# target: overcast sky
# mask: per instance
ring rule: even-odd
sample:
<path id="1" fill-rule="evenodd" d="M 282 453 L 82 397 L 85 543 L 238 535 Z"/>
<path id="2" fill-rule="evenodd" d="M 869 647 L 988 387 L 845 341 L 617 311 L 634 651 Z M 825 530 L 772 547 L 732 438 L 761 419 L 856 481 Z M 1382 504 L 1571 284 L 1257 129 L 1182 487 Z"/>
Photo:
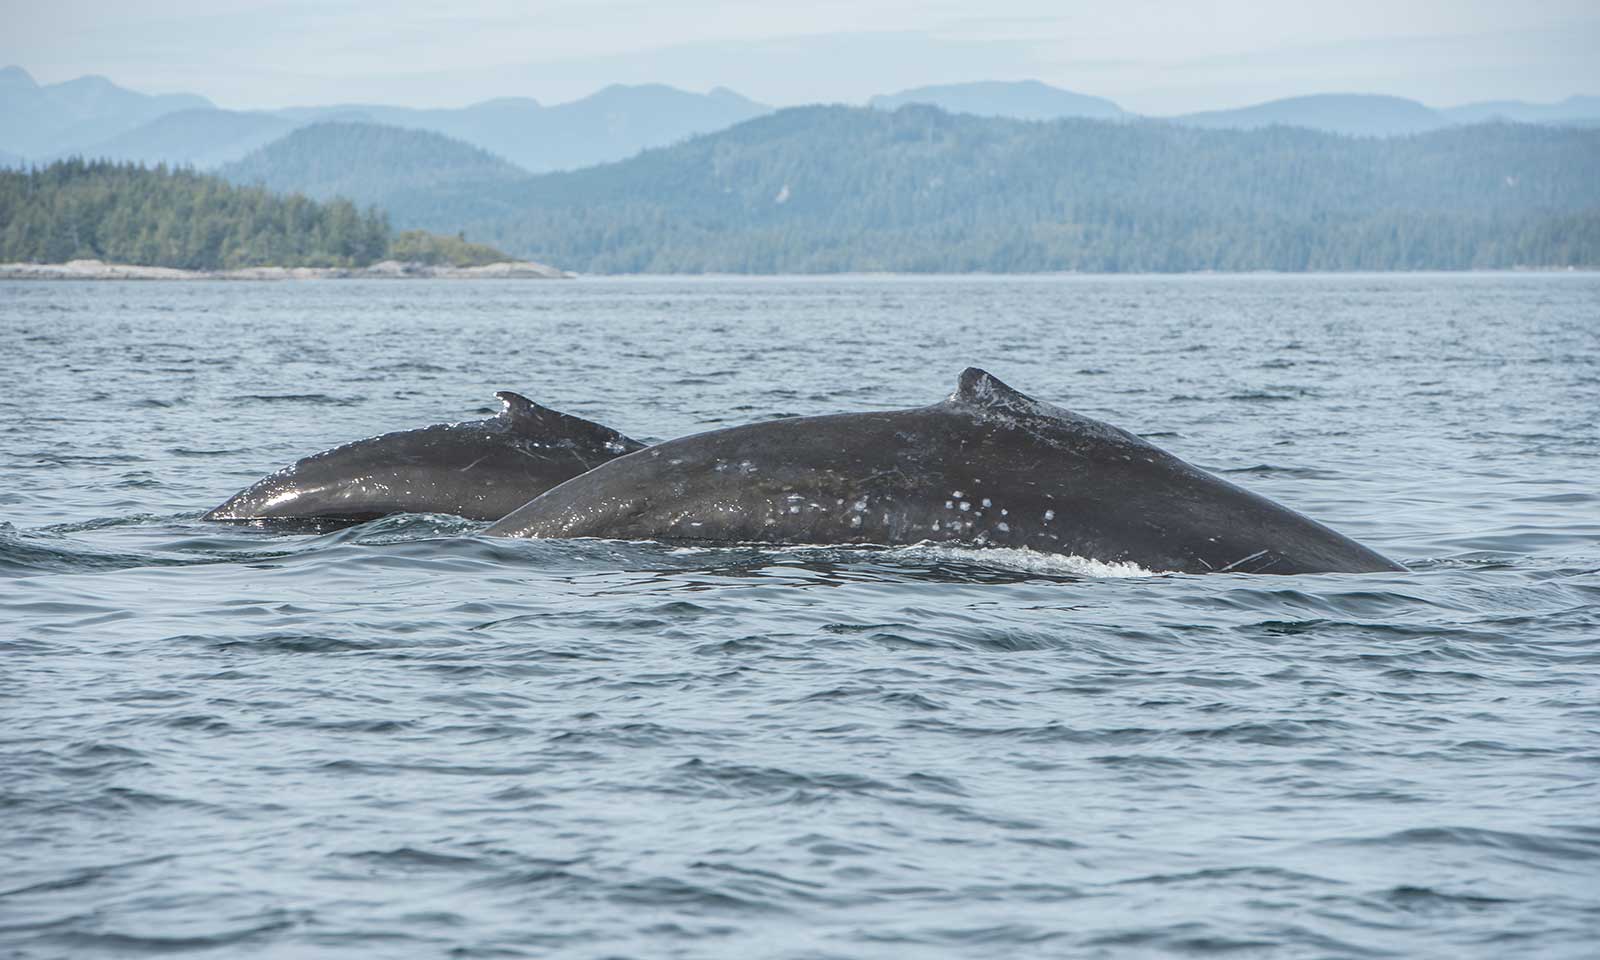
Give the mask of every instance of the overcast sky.
<path id="1" fill-rule="evenodd" d="M 1389 93 L 1443 106 L 1484 99 L 1556 100 L 1575 93 L 1600 94 L 1600 4 L 1592 0 L 1328 0 L 1316 3 L 1020 0 L 807 0 L 791 4 L 719 0 L 355 0 L 0 0 L 0 63 L 21 65 L 44 84 L 96 72 L 142 92 L 199 92 L 225 107 L 246 108 L 358 101 L 452 107 L 495 96 L 530 96 L 548 104 L 575 99 L 610 83 L 662 82 L 701 92 L 719 84 L 772 104 L 865 100 L 868 96 L 931 83 L 1034 78 L 1080 92 L 1110 97 L 1129 109 L 1156 115 L 1241 105 L 1277 97 L 1328 91 Z"/>

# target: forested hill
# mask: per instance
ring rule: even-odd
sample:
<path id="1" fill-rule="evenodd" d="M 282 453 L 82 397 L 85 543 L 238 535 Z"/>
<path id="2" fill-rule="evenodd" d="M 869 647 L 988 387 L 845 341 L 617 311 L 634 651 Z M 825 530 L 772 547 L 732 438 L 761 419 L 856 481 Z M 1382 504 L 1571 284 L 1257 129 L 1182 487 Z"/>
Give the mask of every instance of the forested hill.
<path id="1" fill-rule="evenodd" d="M 79 259 L 196 270 L 217 270 L 256 266 L 363 267 L 386 257 L 465 266 L 510 259 L 492 248 L 466 243 L 458 237 L 434 237 L 418 233 L 392 234 L 386 215 L 373 208 L 364 213 L 346 199 L 320 203 L 299 195 L 280 196 L 259 188 L 242 188 L 189 170 L 149 169 L 130 164 L 70 160 L 27 172 L 0 171 L 0 262 L 58 263 Z"/>
<path id="2" fill-rule="evenodd" d="M 362 122 L 322 122 L 298 129 L 217 170 L 218 175 L 242 185 L 262 186 L 278 192 L 300 192 L 315 199 L 345 198 L 360 204 L 380 203 L 392 196 L 443 184 L 494 184 L 527 178 L 528 172 L 484 150 L 437 133 Z"/>
<path id="3" fill-rule="evenodd" d="M 480 187 L 430 190 L 428 215 L 400 223 L 468 233 L 518 254 L 586 272 L 637 272 L 1354 270 L 1600 266 L 1600 131 L 1490 123 L 1384 140 L 1347 138 L 1300 129 L 1204 130 L 1167 123 L 1068 119 L 1039 123 L 950 114 L 913 105 L 893 112 L 845 107 L 797 107 L 615 164 L 533 178 L 496 189 L 490 205 Z"/>

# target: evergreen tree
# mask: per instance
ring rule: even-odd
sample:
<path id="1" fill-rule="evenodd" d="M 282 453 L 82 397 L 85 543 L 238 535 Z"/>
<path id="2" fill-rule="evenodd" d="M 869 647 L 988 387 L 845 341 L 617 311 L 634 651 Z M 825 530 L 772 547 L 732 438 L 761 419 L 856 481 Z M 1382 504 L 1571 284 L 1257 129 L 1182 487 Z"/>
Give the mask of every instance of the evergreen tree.
<path id="1" fill-rule="evenodd" d="M 376 208 L 362 211 L 346 199 L 319 203 L 300 195 L 279 196 L 258 188 L 239 187 L 189 170 L 73 159 L 28 171 L 0 171 L 0 261 L 57 263 L 78 259 L 201 270 L 265 266 L 362 267 L 390 255 L 391 232 L 387 216 Z M 426 249 L 428 262 L 467 265 L 510 259 L 495 249 L 417 232 L 405 235 L 400 253 Z"/>

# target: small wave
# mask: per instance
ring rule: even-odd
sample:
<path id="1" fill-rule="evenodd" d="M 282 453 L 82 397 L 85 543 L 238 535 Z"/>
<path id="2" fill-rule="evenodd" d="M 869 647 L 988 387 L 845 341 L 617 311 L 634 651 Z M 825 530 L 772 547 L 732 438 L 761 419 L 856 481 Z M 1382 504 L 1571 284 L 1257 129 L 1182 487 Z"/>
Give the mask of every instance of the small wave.
<path id="1" fill-rule="evenodd" d="M 1475 911 L 1520 902 L 1512 899 L 1464 893 L 1451 893 L 1427 887 L 1403 885 L 1392 888 L 1379 895 L 1381 900 L 1398 909 L 1413 913 L 1430 914 L 1465 911 Z"/>
<path id="2" fill-rule="evenodd" d="M 674 778 L 681 786 L 673 791 L 718 798 L 749 797 L 777 794 L 793 799 L 796 794 L 867 794 L 905 789 L 854 773 L 832 773 L 804 774 L 778 768 L 708 762 L 695 757 L 674 769 Z"/>
<path id="3" fill-rule="evenodd" d="M 78 950 L 104 952 L 114 955 L 143 954 L 210 950 L 240 944 L 291 928 L 296 924 L 292 920 L 286 918 L 266 922 L 240 929 L 196 936 L 153 936 L 128 934 L 117 932 L 64 931 L 49 937 L 53 941 Z"/>
<path id="4" fill-rule="evenodd" d="M 1282 466 L 1265 463 L 1261 463 L 1250 466 L 1220 469 L 1212 471 L 1224 475 L 1279 476 L 1300 479 L 1336 479 L 1339 475 L 1335 472 L 1315 468 Z"/>
<path id="5" fill-rule="evenodd" d="M 1266 391 L 1246 391 L 1228 395 L 1223 399 L 1231 401 L 1254 402 L 1281 402 L 1297 399 L 1295 395 Z"/>
<path id="6" fill-rule="evenodd" d="M 361 397 L 338 397 L 321 393 L 290 394 L 261 394 L 237 395 L 231 398 L 234 401 L 251 401 L 263 403 L 303 403 L 319 405 L 350 406 L 363 402 Z"/>
<path id="7" fill-rule="evenodd" d="M 441 853 L 410 847 L 400 847 L 389 851 L 366 851 L 339 855 L 350 859 L 368 862 L 377 866 L 408 870 L 487 870 L 491 865 L 482 858 Z"/>
<path id="8" fill-rule="evenodd" d="M 121 570 L 140 566 L 175 563 L 145 555 L 97 550 L 84 544 L 50 536 L 38 537 L 18 535 L 13 531 L 0 530 L 0 576 L 29 576 L 43 573 Z"/>
<path id="9" fill-rule="evenodd" d="M 1381 836 L 1338 839 L 1327 841 L 1332 844 L 1350 846 L 1375 846 L 1392 849 L 1408 846 L 1448 847 L 1478 847 L 1519 852 L 1546 858 L 1586 861 L 1600 859 L 1600 840 L 1495 830 L 1475 827 L 1422 827 L 1408 829 Z"/>
<path id="10" fill-rule="evenodd" d="M 167 452 L 175 456 L 198 457 L 212 457 L 231 456 L 247 452 L 247 448 L 196 448 L 179 446 L 168 448 Z"/>
<path id="11" fill-rule="evenodd" d="M 633 908 L 668 908 L 723 912 L 765 912 L 782 908 L 747 893 L 722 890 L 715 887 L 693 883 L 673 877 L 661 876 L 620 885 L 608 894 L 608 900 Z"/>

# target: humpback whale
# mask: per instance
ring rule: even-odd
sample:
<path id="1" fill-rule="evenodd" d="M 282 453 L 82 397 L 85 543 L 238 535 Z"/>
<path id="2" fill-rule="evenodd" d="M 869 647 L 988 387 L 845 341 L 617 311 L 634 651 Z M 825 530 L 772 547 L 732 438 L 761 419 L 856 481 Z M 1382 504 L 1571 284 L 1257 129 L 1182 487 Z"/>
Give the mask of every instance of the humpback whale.
<path id="1" fill-rule="evenodd" d="M 916 409 L 785 419 L 729 428 L 676 439 L 619 457 L 547 491 L 486 529 L 489 535 L 558 538 L 888 545 L 925 542 L 1025 548 L 1110 562 L 1131 562 L 1151 571 L 1264 573 L 1371 572 L 1403 569 L 1392 561 L 1303 515 L 1205 472 L 1128 432 L 1027 396 L 980 369 L 968 368 L 947 400 Z"/>
<path id="2" fill-rule="evenodd" d="M 504 407 L 497 416 L 475 421 L 437 425 L 360 440 L 309 456 L 268 476 L 203 515 L 208 520 L 318 519 L 360 521 L 403 512 L 452 514 L 479 520 L 498 519 L 546 490 L 613 458 L 642 449 L 644 445 L 604 426 L 539 405 L 518 394 L 506 390 L 495 394 Z"/>

